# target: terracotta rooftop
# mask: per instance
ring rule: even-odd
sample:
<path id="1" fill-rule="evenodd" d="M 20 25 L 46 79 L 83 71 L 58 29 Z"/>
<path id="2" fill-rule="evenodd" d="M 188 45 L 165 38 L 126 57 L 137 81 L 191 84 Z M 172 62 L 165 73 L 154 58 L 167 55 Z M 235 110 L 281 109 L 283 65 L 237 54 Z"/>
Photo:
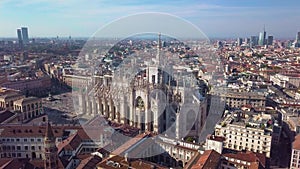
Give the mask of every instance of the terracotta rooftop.
<path id="1" fill-rule="evenodd" d="M 58 147 L 58 153 L 59 153 L 63 150 L 70 151 L 74 150 L 81 144 L 82 140 L 78 134 L 76 133 L 72 135 L 71 136 L 64 140 L 60 143 L 59 143 L 57 147 Z"/>
<path id="2" fill-rule="evenodd" d="M 95 168 L 98 163 L 101 162 L 102 159 L 98 156 L 91 156 L 81 161 L 79 165 L 78 165 L 76 169 L 91 169 Z"/>
<path id="3" fill-rule="evenodd" d="M 221 156 L 219 153 L 214 150 L 207 150 L 202 154 L 198 153 L 197 157 L 192 161 L 191 162 L 186 168 L 195 169 L 214 169 L 218 168 Z"/>
<path id="4" fill-rule="evenodd" d="M 0 168 L 3 169 L 20 169 L 18 168 L 27 169 L 44 169 L 44 161 L 39 159 L 33 160 L 28 159 L 30 158 L 0 158 Z M 58 169 L 62 169 L 64 168 L 61 163 L 59 159 L 58 161 Z"/>
<path id="5" fill-rule="evenodd" d="M 7 126 L 0 126 L 0 137 L 16 137 L 14 138 L 23 137 L 45 137 L 46 131 L 46 126 L 29 126 L 15 125 L 11 126 L 5 125 Z M 52 130 L 55 137 L 62 137 L 64 133 L 63 132 L 63 127 L 52 127 Z"/>
<path id="6" fill-rule="evenodd" d="M 209 135 L 207 138 L 207 139 L 216 141 L 221 142 L 225 141 L 225 137 L 217 136 L 213 135 Z"/>
<path id="7" fill-rule="evenodd" d="M 233 153 L 229 153 L 222 155 L 225 157 L 232 158 L 234 159 L 243 161 L 252 163 L 252 165 L 255 165 L 255 163 L 260 164 L 264 167 L 265 167 L 266 163 L 266 158 L 264 154 L 251 152 L 252 151 L 249 151 L 245 152 L 239 152 L 235 154 Z"/>

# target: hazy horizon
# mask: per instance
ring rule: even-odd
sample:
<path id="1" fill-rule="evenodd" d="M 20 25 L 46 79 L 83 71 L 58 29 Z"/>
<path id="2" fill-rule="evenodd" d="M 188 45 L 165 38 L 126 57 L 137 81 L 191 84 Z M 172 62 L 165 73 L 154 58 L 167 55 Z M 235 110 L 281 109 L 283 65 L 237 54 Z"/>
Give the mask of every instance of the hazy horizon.
<path id="1" fill-rule="evenodd" d="M 166 0 L 164 1 L 146 0 L 142 1 L 132 0 L 127 0 L 120 2 L 106 0 L 92 1 L 87 2 L 82 0 L 54 0 L 50 1 L 46 0 L 0 0 L 0 37 L 16 37 L 16 29 L 24 26 L 29 28 L 29 34 L 30 38 L 41 37 L 66 37 L 70 36 L 75 37 L 90 37 L 100 28 L 121 17 L 132 15 L 137 13 L 150 12 L 166 13 L 180 17 L 194 24 L 206 34 L 209 38 L 225 38 L 248 37 L 254 35 L 258 36 L 259 32 L 263 31 L 264 24 L 268 35 L 272 35 L 276 38 L 294 38 L 300 29 L 300 10 L 298 9 L 300 2 L 296 0 L 285 1 L 273 0 L 262 1 L 256 0 L 250 1 L 230 0 L 226 1 L 218 0 L 189 0 L 185 1 L 181 0 L 177 1 Z"/>

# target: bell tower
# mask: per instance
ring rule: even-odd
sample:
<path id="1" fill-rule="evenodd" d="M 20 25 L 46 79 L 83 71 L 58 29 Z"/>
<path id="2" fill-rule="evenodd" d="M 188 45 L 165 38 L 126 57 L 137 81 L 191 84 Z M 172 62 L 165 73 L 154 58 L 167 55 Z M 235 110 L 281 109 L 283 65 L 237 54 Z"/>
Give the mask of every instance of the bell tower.
<path id="1" fill-rule="evenodd" d="M 58 150 L 55 143 L 55 138 L 53 133 L 52 128 L 49 122 L 48 121 L 46 128 L 45 138 L 44 142 L 45 152 L 45 159 L 44 168 L 47 169 L 57 169 L 58 167 L 58 157 L 57 152 Z"/>

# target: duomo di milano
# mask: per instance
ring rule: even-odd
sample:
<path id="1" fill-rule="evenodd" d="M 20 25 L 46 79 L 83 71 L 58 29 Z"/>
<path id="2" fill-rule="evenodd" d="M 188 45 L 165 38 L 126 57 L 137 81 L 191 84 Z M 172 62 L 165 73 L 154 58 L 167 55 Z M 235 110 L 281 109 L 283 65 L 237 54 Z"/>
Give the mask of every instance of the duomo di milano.
<path id="1" fill-rule="evenodd" d="M 152 49 L 154 54 L 151 55 L 149 51 L 145 53 L 136 53 L 135 59 L 125 59 L 115 72 L 98 75 L 88 76 L 72 76 L 72 86 L 80 86 L 85 89 L 74 92 L 75 109 L 79 112 L 79 116 L 88 118 L 97 115 L 101 115 L 111 121 L 139 128 L 141 132 L 148 131 L 159 134 L 163 134 L 171 138 L 182 139 L 188 136 L 191 136 L 198 139 L 204 124 L 207 117 L 207 97 L 204 96 L 207 91 L 202 82 L 197 76 L 198 72 L 191 69 L 177 57 L 172 52 L 172 57 L 170 57 L 167 50 L 163 50 L 162 46 L 161 35 L 159 35 L 157 49 Z"/>

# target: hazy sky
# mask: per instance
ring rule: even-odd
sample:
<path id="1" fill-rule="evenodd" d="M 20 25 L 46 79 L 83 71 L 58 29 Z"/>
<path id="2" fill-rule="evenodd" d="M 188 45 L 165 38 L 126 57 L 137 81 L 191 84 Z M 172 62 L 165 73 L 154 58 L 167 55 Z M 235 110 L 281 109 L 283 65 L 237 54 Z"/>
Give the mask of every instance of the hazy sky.
<path id="1" fill-rule="evenodd" d="M 199 27 L 204 33 L 210 37 L 242 37 L 256 35 L 262 30 L 265 24 L 267 33 L 279 37 L 295 37 L 297 31 L 300 31 L 300 0 L 201 0 L 125 0 L 0 0 L 0 37 L 16 37 L 16 30 L 18 27 L 25 26 L 29 27 L 29 37 L 66 36 L 81 36 L 89 37 L 105 24 L 124 16 L 144 12 L 160 12 L 169 13 L 185 19 Z M 142 22 L 137 24 L 143 24 Z"/>

